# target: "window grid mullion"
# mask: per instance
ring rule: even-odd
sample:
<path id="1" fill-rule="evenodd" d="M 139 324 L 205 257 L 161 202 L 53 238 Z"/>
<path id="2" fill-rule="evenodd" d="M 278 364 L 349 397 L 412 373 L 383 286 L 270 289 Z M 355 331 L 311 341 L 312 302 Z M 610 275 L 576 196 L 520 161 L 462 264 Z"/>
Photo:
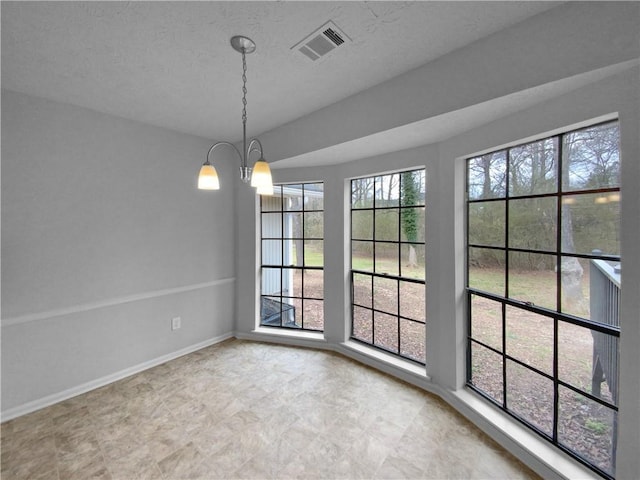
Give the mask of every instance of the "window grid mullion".
<path id="1" fill-rule="evenodd" d="M 576 253 L 563 246 L 563 226 L 566 220 L 563 215 L 571 213 L 563 210 L 563 198 L 567 195 L 576 196 L 620 191 L 619 187 L 603 187 L 578 190 L 565 190 L 564 186 L 566 165 L 564 156 L 565 138 L 569 135 L 602 125 L 618 123 L 615 121 L 606 121 L 598 124 L 534 141 L 544 148 L 542 161 L 546 161 L 549 150 L 547 145 L 551 145 L 556 171 L 555 191 L 551 193 L 517 196 L 511 191 L 512 173 L 511 155 L 513 150 L 529 145 L 528 143 L 513 146 L 507 149 L 504 169 L 493 172 L 501 175 L 504 171 L 505 198 L 477 198 L 470 201 L 470 169 L 467 170 L 466 195 L 467 206 L 465 219 L 467 252 L 466 282 L 467 288 L 467 370 L 468 386 L 496 404 L 498 402 L 474 384 L 472 345 L 478 344 L 498 354 L 497 350 L 474 338 L 473 333 L 474 318 L 473 314 L 472 297 L 476 295 L 498 302 L 501 307 L 502 352 L 503 364 L 502 394 L 503 404 L 502 409 L 522 422 L 585 465 L 605 478 L 614 477 L 594 462 L 593 457 L 579 452 L 576 447 L 559 438 L 560 410 L 560 386 L 617 413 L 618 407 L 607 400 L 582 390 L 560 379 L 560 341 L 559 334 L 560 322 L 574 325 L 619 339 L 620 329 L 605 320 L 579 317 L 562 311 L 563 291 L 562 287 L 563 271 L 563 259 L 567 258 L 591 260 L 620 261 L 620 255 L 603 255 L 595 251 L 588 254 Z M 552 375 L 545 373 L 507 354 L 506 306 L 529 311 L 550 318 L 553 322 Z M 513 361 L 540 376 L 553 381 L 552 430 L 551 436 L 509 408 L 506 395 L 510 388 L 507 376 L 507 361 Z M 510 245 L 510 210 L 515 206 L 511 201 L 525 198 L 554 198 L 556 202 L 555 248 L 551 251 L 532 249 L 515 248 Z M 513 252 L 554 255 L 555 259 L 555 311 L 529 303 L 509 298 L 512 256 Z M 494 201 L 505 201 L 504 234 L 505 248 L 470 243 L 470 204 Z M 471 247 L 504 252 L 504 297 L 472 288 L 469 277 Z M 527 161 L 533 162 L 539 152 L 534 151 Z M 494 168 L 491 164 L 478 164 L 480 168 Z M 615 459 L 611 458 L 609 468 L 615 469 Z M 613 430 L 614 442 L 616 421 L 614 416 Z M 481 176 L 480 180 L 474 182 L 474 186 L 481 185 Z M 498 151 L 484 155 L 494 155 Z M 536 165 L 531 162 L 531 169 Z"/>
<path id="2" fill-rule="evenodd" d="M 615 337 L 620 337 L 620 328 L 580 318 L 561 312 L 556 312 L 524 302 L 508 298 L 500 297 L 494 294 L 472 288 L 466 289 L 469 293 L 484 297 L 499 303 L 504 303 L 507 305 L 534 313 L 543 316 L 551 318 L 557 317 L 559 321 L 567 323 L 605 334 Z"/>
<path id="3" fill-rule="evenodd" d="M 305 220 L 306 222 L 305 209 L 305 204 L 304 200 L 305 196 L 304 191 L 304 184 L 302 184 L 301 209 L 301 235 L 302 257 L 303 268 L 300 272 L 301 278 L 301 296 L 302 298 L 300 302 L 301 310 L 300 315 L 301 327 L 304 331 L 305 327 L 305 300 L 304 296 L 305 288 L 305 284 L 306 252 L 306 244 L 305 246 L 306 235 Z"/>
<path id="4" fill-rule="evenodd" d="M 401 328 L 400 305 L 400 290 L 399 281 L 396 280 L 397 300 L 397 313 L 396 311 L 397 319 L 397 342 L 398 348 L 397 346 L 398 352 L 396 353 L 400 354 L 402 350 L 401 349 Z"/>
<path id="5" fill-rule="evenodd" d="M 530 249 L 514 247 L 508 248 L 497 246 L 471 243 L 467 245 L 470 248 L 477 248 L 481 249 L 503 251 L 505 255 L 509 252 L 526 253 L 532 253 L 544 255 L 557 255 L 557 250 L 552 251 L 546 250 Z M 602 253 L 597 254 L 591 253 L 592 254 L 578 253 L 561 252 L 561 257 L 569 257 L 585 259 L 589 260 L 596 259 L 608 261 L 619 262 L 620 260 L 620 255 L 610 255 Z"/>
<path id="6" fill-rule="evenodd" d="M 375 321 L 374 298 L 374 276 L 370 274 L 370 280 L 371 302 L 371 316 L 372 344 L 374 345 L 376 344 L 375 331 Z"/>
<path id="7" fill-rule="evenodd" d="M 402 225 L 401 204 L 401 194 L 403 186 L 403 175 L 399 174 L 398 176 L 399 180 L 399 191 L 398 206 L 395 210 L 398 216 L 397 239 L 398 239 L 397 250 L 397 255 L 398 259 L 397 268 L 398 275 L 401 277 L 403 276 L 401 256 L 402 254 L 402 245 L 401 241 L 402 237 L 401 232 Z M 399 356 L 401 352 L 401 330 L 400 307 L 400 290 L 399 281 L 395 279 L 396 287 L 397 309 L 396 315 L 397 321 L 397 352 Z"/>
<path id="8" fill-rule="evenodd" d="M 510 189 L 510 149 L 507 149 L 505 154 L 506 164 L 505 199 L 505 239 L 504 237 L 505 253 L 504 285 L 504 297 L 508 298 L 509 290 L 509 267 L 510 263 L 509 246 L 509 231 L 510 227 L 509 223 L 510 201 L 510 197 L 509 193 Z M 502 401 L 505 409 L 508 409 L 508 387 L 509 385 L 507 373 L 507 361 L 506 357 L 507 347 L 506 308 L 506 304 L 502 303 L 501 307 L 502 335 L 502 355 L 503 397 Z"/>
<path id="9" fill-rule="evenodd" d="M 282 242 L 281 240 L 282 251 L 281 255 L 280 280 L 280 327 L 284 327 L 284 300 L 283 296 L 284 274 L 284 268 L 283 268 L 285 257 L 285 214 L 285 207 L 284 205 L 285 201 L 284 196 L 281 197 L 280 206 L 281 221 L 280 224 L 281 234 Z"/>
<path id="10" fill-rule="evenodd" d="M 557 178 L 556 193 L 557 197 L 556 204 L 556 309 L 558 312 L 562 311 L 562 293 L 561 289 L 562 269 L 562 235 L 563 223 L 561 193 L 563 181 L 563 153 L 564 135 L 560 135 L 556 137 L 557 153 Z M 559 359 L 559 352 L 558 337 L 559 331 L 558 318 L 554 316 L 553 321 L 553 390 L 554 388 L 553 423 L 552 434 L 554 443 L 558 443 L 559 401 L 559 367 L 558 363 Z"/>
<path id="11" fill-rule="evenodd" d="M 386 205 L 383 192 L 385 175 L 370 176 L 373 184 L 371 207 L 355 208 L 353 201 L 354 197 L 354 180 L 352 180 L 351 189 L 352 194 L 350 214 L 351 226 L 351 271 L 352 319 L 355 314 L 355 286 L 354 273 L 365 274 L 369 278 L 372 296 L 371 300 L 372 304 L 369 309 L 371 316 L 371 342 L 355 337 L 355 328 L 352 320 L 351 335 L 353 339 L 394 354 L 424 366 L 424 361 L 419 361 L 402 355 L 402 340 L 401 327 L 404 317 L 400 315 L 400 281 L 425 285 L 425 281 L 412 278 L 404 278 L 405 270 L 402 265 L 402 248 L 404 244 L 411 245 L 424 245 L 424 242 L 401 242 L 402 232 L 402 213 L 404 207 L 401 203 L 401 193 L 397 205 Z M 374 296 L 374 277 L 395 280 L 395 293 L 398 300 L 396 311 L 392 313 L 373 308 Z M 396 352 L 387 347 L 376 345 L 380 325 L 377 326 L 376 313 L 395 316 L 397 343 Z M 379 221 L 377 213 L 383 211 L 396 212 L 397 218 L 396 234 L 398 240 L 381 240 L 378 233 Z M 354 242 L 370 242 L 372 263 L 370 271 L 357 270 L 353 268 L 353 257 Z M 354 211 L 371 211 L 371 219 L 372 237 L 368 239 L 354 237 Z M 382 272 L 379 256 L 381 245 L 386 245 L 393 249 L 397 258 L 395 262 L 397 275 L 393 275 Z M 398 192 L 402 192 L 402 172 L 396 172 L 398 180 L 397 186 Z M 425 326 L 426 322 L 409 318 L 405 319 Z M 424 207 L 424 202 L 410 206 L 414 208 Z M 420 194 L 422 195 L 424 191 L 421 185 Z M 409 172 L 421 171 L 420 168 Z M 424 175 L 420 179 L 424 183 Z M 360 305 L 356 306 L 366 308 Z"/>
<path id="12" fill-rule="evenodd" d="M 312 237 L 308 238 L 304 237 L 305 223 L 305 212 L 323 212 L 324 210 L 314 208 L 310 210 L 306 209 L 304 203 L 304 197 L 306 189 L 305 184 L 300 184 L 300 188 L 302 203 L 299 210 L 288 210 L 285 205 L 284 192 L 281 185 L 276 186 L 276 194 L 280 195 L 279 208 L 272 210 L 265 210 L 265 200 L 261 197 L 260 201 L 261 213 L 261 232 L 264 232 L 264 226 L 265 214 L 276 214 L 279 218 L 279 224 L 280 237 L 266 236 L 261 236 L 261 242 L 263 246 L 265 240 L 280 240 L 280 264 L 261 263 L 261 273 L 266 268 L 277 270 L 280 286 L 279 293 L 266 295 L 261 291 L 261 298 L 274 298 L 279 300 L 279 306 L 276 311 L 279 315 L 279 322 L 275 325 L 262 325 L 269 327 L 282 327 L 291 328 L 285 324 L 285 315 L 292 315 L 291 310 L 296 306 L 288 302 L 299 300 L 302 308 L 294 317 L 293 322 L 295 326 L 296 316 L 300 321 L 300 325 L 295 327 L 301 330 L 308 330 L 304 310 L 305 300 L 321 301 L 325 299 L 314 296 L 305 299 L 304 292 L 306 281 L 304 271 L 309 270 L 324 271 L 324 266 L 306 266 L 306 259 L 304 253 L 304 246 L 305 240 L 323 241 L 324 237 Z M 291 260 L 285 263 L 285 252 L 289 250 L 285 246 L 294 242 L 302 242 L 302 265 L 293 265 Z M 301 218 L 300 223 L 303 233 L 299 236 L 287 235 L 287 213 L 299 214 Z M 290 284 L 286 297 L 283 288 L 285 284 L 285 270 L 289 276 L 300 275 L 300 287 L 301 291 L 296 294 L 292 289 L 294 285 Z M 314 332 L 319 330 L 315 328 L 310 329 Z M 285 298 L 288 304 L 285 305 Z"/>

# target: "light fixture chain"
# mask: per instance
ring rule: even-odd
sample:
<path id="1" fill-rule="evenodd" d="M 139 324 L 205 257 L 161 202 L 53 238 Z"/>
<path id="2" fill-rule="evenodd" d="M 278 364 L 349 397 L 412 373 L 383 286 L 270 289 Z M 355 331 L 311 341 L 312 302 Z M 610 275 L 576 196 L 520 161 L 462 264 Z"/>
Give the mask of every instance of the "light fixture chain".
<path id="1" fill-rule="evenodd" d="M 246 58 L 245 53 L 245 49 L 242 49 L 243 74 L 242 76 L 243 84 L 242 90 L 243 92 L 243 100 L 242 98 L 243 108 L 242 117 L 243 125 L 246 126 L 247 118 L 246 105 L 247 107 L 247 99 L 246 101 L 247 90 L 246 86 L 247 80 L 246 74 L 247 70 Z"/>
<path id="2" fill-rule="evenodd" d="M 247 71 L 246 54 L 255 52 L 255 43 L 247 37 L 241 36 L 233 36 L 230 42 L 233 49 L 242 54 L 242 63 L 243 67 L 242 78 L 243 82 L 242 89 L 242 101 L 243 105 L 242 114 L 243 131 L 242 136 L 242 153 L 234 144 L 225 141 L 217 142 L 211 146 L 207 154 L 206 160 L 201 169 L 198 179 L 198 189 L 215 190 L 219 189 L 219 183 L 216 171 L 209 159 L 215 148 L 221 145 L 225 145 L 233 149 L 238 155 L 241 162 L 240 171 L 240 178 L 245 183 L 251 182 L 251 185 L 257 187 L 257 193 L 261 195 L 273 195 L 273 186 L 269 167 L 263 157 L 263 150 L 260 141 L 256 138 L 252 138 L 247 148 L 246 124 L 247 120 Z M 260 156 L 256 162 L 254 168 L 248 167 L 247 162 L 251 152 L 258 152 Z M 256 175 L 252 175 L 255 171 Z"/>

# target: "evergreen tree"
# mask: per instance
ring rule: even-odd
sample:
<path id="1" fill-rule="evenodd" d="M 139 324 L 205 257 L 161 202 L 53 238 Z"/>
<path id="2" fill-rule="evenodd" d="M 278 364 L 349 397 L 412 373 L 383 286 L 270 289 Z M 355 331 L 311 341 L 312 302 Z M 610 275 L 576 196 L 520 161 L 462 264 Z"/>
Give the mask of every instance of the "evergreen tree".
<path id="1" fill-rule="evenodd" d="M 414 177 L 414 172 L 403 172 L 401 176 L 401 205 L 406 206 L 416 205 L 418 202 L 418 189 Z M 417 242 L 418 215 L 417 210 L 413 208 L 406 208 L 401 210 L 401 219 L 402 227 L 405 237 L 408 242 Z M 409 245 L 409 250 L 408 267 L 417 267 L 417 256 L 413 245 Z"/>

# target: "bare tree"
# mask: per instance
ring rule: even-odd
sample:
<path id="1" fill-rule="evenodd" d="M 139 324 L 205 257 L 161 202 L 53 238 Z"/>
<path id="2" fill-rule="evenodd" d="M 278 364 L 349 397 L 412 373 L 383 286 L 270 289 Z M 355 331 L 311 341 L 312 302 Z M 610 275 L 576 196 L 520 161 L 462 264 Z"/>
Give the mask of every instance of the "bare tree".
<path id="1" fill-rule="evenodd" d="M 563 255 L 560 266 L 561 272 L 561 281 L 563 298 L 568 304 L 577 309 L 583 309 L 585 301 L 581 286 L 584 271 L 577 258 Z M 572 215 L 570 205 L 563 201 L 561 208 L 561 251 L 564 253 L 576 253 L 573 232 L 574 232 Z M 564 157 L 562 163 L 562 179 L 569 179 L 570 161 L 574 153 L 575 145 L 571 140 L 570 136 L 565 136 L 565 143 L 563 147 Z"/>

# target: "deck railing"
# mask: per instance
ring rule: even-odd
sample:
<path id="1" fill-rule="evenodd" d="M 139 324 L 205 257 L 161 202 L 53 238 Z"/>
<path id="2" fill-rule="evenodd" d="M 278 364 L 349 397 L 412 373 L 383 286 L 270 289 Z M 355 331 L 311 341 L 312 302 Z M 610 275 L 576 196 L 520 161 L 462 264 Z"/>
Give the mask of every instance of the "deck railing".
<path id="1" fill-rule="evenodd" d="M 608 262 L 601 260 L 592 260 L 590 271 L 590 315 L 592 320 L 611 326 L 619 327 L 619 313 L 621 280 L 619 267 L 614 267 Z M 614 403 L 617 403 L 618 389 L 618 367 L 619 359 L 618 338 L 608 334 L 592 331 L 594 340 L 593 349 L 593 363 L 592 394 L 601 396 L 601 382 L 606 381 Z"/>
<path id="2" fill-rule="evenodd" d="M 592 320 L 611 326 L 619 327 L 621 276 L 620 264 L 613 266 L 608 262 L 595 259 L 590 262 L 590 315 Z M 612 403 L 618 404 L 619 339 L 615 336 L 592 330 L 593 346 L 592 394 L 602 398 L 601 385 L 604 380 L 609 388 Z M 616 414 L 613 419 L 613 426 L 611 450 L 611 459 L 612 471 L 615 471 L 617 444 L 618 423 Z"/>

